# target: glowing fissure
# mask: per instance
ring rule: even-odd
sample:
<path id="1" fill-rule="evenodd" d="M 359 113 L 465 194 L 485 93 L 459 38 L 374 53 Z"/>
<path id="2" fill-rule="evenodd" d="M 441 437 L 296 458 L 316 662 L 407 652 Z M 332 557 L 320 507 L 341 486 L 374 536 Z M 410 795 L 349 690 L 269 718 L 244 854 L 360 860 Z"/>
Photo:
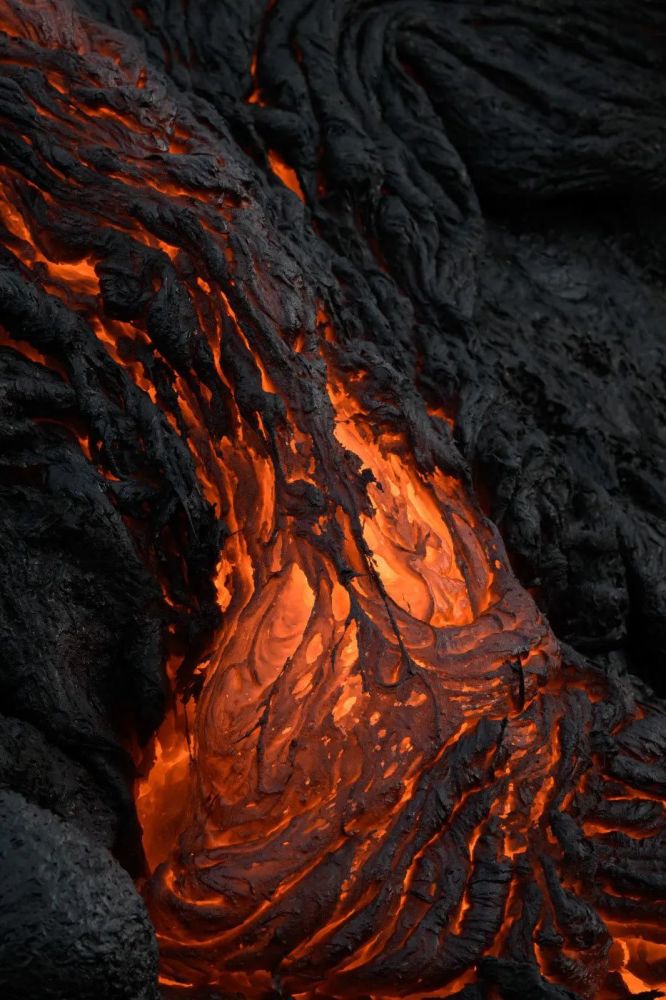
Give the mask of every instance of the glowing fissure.
<path id="1" fill-rule="evenodd" d="M 236 190 L 237 209 L 224 194 L 225 165 L 218 157 L 219 184 L 208 192 L 179 184 L 178 159 L 189 151 L 193 119 L 174 125 L 175 112 L 145 69 L 129 71 L 79 24 L 73 30 L 84 67 L 91 51 L 91 79 L 136 95 L 153 88 L 155 110 L 148 125 L 127 112 L 79 106 L 66 78 L 43 63 L 49 107 L 35 103 L 36 128 L 55 129 L 62 144 L 76 150 L 88 129 L 114 159 L 105 178 L 116 215 L 98 216 L 110 235 L 122 233 L 153 267 L 148 284 L 160 290 L 178 284 L 200 340 L 197 364 L 153 343 L 146 318 L 121 320 L 106 315 L 101 284 L 105 245 L 60 254 L 48 238 L 50 222 L 80 199 L 80 181 L 58 177 L 51 193 L 17 179 L 15 167 L 1 168 L 4 237 L 26 279 L 77 312 L 102 347 L 155 405 L 155 419 L 180 435 L 195 461 L 201 491 L 224 519 L 226 530 L 215 581 L 222 622 L 183 695 L 181 654 L 172 652 L 166 669 L 174 698 L 135 796 L 151 875 L 144 888 L 160 941 L 165 986 L 217 984 L 250 997 L 268 996 L 277 986 L 298 997 L 423 997 L 463 988 L 481 960 L 518 955 L 547 978 L 603 1000 L 657 987 L 663 979 L 664 937 L 658 913 L 626 891 L 621 858 L 649 857 L 664 835 L 664 811 L 659 796 L 624 779 L 593 747 L 592 734 L 609 729 L 629 740 L 647 710 L 630 702 L 605 710 L 608 683 L 600 673 L 564 664 L 548 625 L 512 574 L 500 541 L 458 477 L 417 459 L 409 435 L 368 371 L 344 369 L 333 319 L 309 298 L 307 328 L 281 327 L 280 284 L 257 260 L 242 292 L 272 303 L 271 337 L 243 316 L 236 272 L 233 226 L 252 199 Z M 138 187 L 151 208 L 182 210 L 187 240 L 151 214 L 133 210 Z M 613 804 L 630 796 L 643 805 L 650 828 L 614 820 Z M 2 343 L 58 373 L 58 360 L 35 351 L 10 331 Z M 114 474 L 104 445 L 71 428 L 105 476 Z M 593 873 L 575 863 L 591 841 L 600 845 L 603 866 Z M 424 421 L 451 423 L 450 414 L 422 405 Z M 191 149 L 217 141 L 201 125 Z M 299 183 L 272 157 L 273 168 L 292 188 Z M 165 602 L 175 608 L 179 600 L 165 588 Z M 21 30 L 5 18 L 8 35 Z"/>

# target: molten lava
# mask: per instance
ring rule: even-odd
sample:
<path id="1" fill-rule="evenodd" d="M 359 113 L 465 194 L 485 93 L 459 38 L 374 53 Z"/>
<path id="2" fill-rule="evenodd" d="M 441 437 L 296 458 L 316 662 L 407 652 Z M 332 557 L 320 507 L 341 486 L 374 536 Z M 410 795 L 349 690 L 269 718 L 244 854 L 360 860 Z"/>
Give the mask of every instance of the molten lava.
<path id="1" fill-rule="evenodd" d="M 240 470 L 233 492 L 232 536 L 222 556 L 224 622 L 205 667 L 203 692 L 186 728 L 171 716 L 157 738 L 158 760 L 138 792 L 138 805 L 154 875 L 147 890 L 160 938 L 167 984 L 215 984 L 251 996 L 268 994 L 277 979 L 295 996 L 352 997 L 380 991 L 382 997 L 452 994 L 474 979 L 474 965 L 485 955 L 501 957 L 514 936 L 532 926 L 535 959 L 545 975 L 564 980 L 557 957 L 535 942 L 553 922 L 579 907 L 576 883 L 558 885 L 554 867 L 572 833 L 564 814 L 580 793 L 569 782 L 577 768 L 566 714 L 590 731 L 603 685 L 597 676 L 572 676 L 561 663 L 556 644 L 533 604 L 508 572 L 502 547 L 457 480 L 436 470 L 421 473 L 400 430 L 386 429 L 355 398 L 363 395 L 363 374 L 343 382 L 329 372 L 337 495 L 305 532 L 301 522 L 275 508 L 276 486 L 271 470 L 243 443 L 224 452 L 224 466 Z M 653 988 L 662 945 L 656 926 L 631 940 L 628 926 L 617 927 L 613 940 L 602 922 L 571 934 L 570 945 L 585 950 L 576 986 L 590 996 L 621 996 L 599 988 L 611 961 L 628 987 Z M 299 448 L 286 441 L 279 455 L 288 481 L 312 483 L 318 462 L 305 438 Z M 347 482 L 366 481 L 368 504 L 359 513 Z M 604 780 L 587 767 L 578 775 L 579 790 Z M 611 836 L 614 825 L 584 828 L 585 835 Z"/>
<path id="2" fill-rule="evenodd" d="M 142 433 L 184 441 L 197 474 L 197 489 L 225 524 L 214 584 L 220 614 L 205 651 L 192 661 L 183 638 L 167 647 L 172 704 L 135 794 L 150 873 L 144 890 L 160 941 L 164 985 L 176 991 L 212 986 L 248 997 L 411 998 L 453 995 L 481 977 L 509 995 L 508 976 L 562 985 L 582 997 L 612 1000 L 665 985 L 664 887 L 649 873 L 664 859 L 665 813 L 653 769 L 658 763 L 657 710 L 638 702 L 630 685 L 563 654 L 537 607 L 513 575 L 498 534 L 478 508 L 462 473 L 451 466 L 450 415 L 433 410 L 396 376 L 369 340 L 359 347 L 331 269 L 319 285 L 306 276 L 307 250 L 301 256 L 262 208 L 268 198 L 263 182 L 218 125 L 178 102 L 152 70 L 118 51 L 118 38 L 72 16 L 53 37 L 40 32 L 39 12 L 2 3 L 6 72 L 37 65 L 24 80 L 29 113 L 1 167 L 3 238 L 19 281 L 76 318 L 78 335 L 127 376 L 146 413 Z M 4 344 L 66 380 L 55 339 L 18 321 L 8 324 Z M 73 427 L 89 457 L 112 486 L 127 474 L 99 434 Z M 152 566 L 160 577 L 172 635 L 186 597 L 166 580 L 166 565 L 179 559 L 174 547 Z M 272 169 L 303 199 L 293 170 L 271 153 Z M 109 292 L 120 254 L 126 299 Z"/>
<path id="3" fill-rule="evenodd" d="M 509 728 L 505 717 L 516 714 L 517 665 L 529 703 L 556 665 L 556 647 L 534 606 L 513 583 L 497 539 L 468 502 L 458 481 L 437 471 L 421 474 L 401 433 L 374 421 L 336 377 L 328 376 L 335 497 L 326 497 L 321 514 L 307 523 L 276 508 L 275 472 L 255 455 L 243 427 L 224 454 L 224 466 L 238 471 L 231 492 L 231 536 L 221 561 L 226 606 L 223 625 L 206 666 L 202 693 L 190 723 L 192 746 L 170 718 L 158 738 L 159 756 L 137 798 L 150 862 L 158 867 L 149 889 L 170 980 L 207 982 L 213 967 L 216 981 L 252 994 L 261 992 L 277 969 L 292 993 L 356 994 L 364 982 L 389 990 L 397 978 L 428 990 L 445 979 L 469 979 L 456 955 L 438 956 L 432 921 L 437 908 L 459 926 L 453 940 L 470 937 L 465 920 L 475 843 L 483 833 L 499 844 L 504 834 L 496 820 L 510 809 L 508 776 L 498 774 L 491 790 L 480 791 L 481 773 L 510 751 L 513 762 L 542 748 L 527 706 Z M 290 483 L 312 484 L 321 457 L 306 438 L 283 442 L 278 469 Z M 443 892 L 444 860 L 463 829 L 471 846 L 458 845 L 458 881 Z M 368 479 L 365 509 L 358 511 L 354 480 Z M 533 796 L 546 781 L 533 761 Z M 520 822 L 513 839 L 525 838 Z M 547 774 L 558 762 L 546 760 Z M 180 829 L 170 818 L 177 810 Z"/>

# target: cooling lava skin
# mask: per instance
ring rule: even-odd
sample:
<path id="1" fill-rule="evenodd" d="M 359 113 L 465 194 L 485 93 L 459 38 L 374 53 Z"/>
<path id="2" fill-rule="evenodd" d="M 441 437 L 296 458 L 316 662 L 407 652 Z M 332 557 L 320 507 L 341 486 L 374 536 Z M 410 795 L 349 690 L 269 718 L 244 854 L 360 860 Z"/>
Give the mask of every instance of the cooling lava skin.
<path id="1" fill-rule="evenodd" d="M 643 207 L 663 186 L 656 110 L 664 90 L 648 7 L 636 37 L 593 4 L 586 53 L 571 39 L 581 21 L 569 5 L 299 3 L 221 5 L 0 0 L 0 351 L 3 517 L 9 542 L 0 580 L 9 653 L 3 678 L 2 777 L 5 823 L 0 842 L 0 931 L 0 983 L 7 997 L 150 999 L 156 996 L 154 942 L 145 908 L 107 847 L 136 878 L 159 943 L 161 996 L 261 1000 L 420 1000 L 428 997 L 614 1000 L 666 990 L 666 709 L 624 666 L 652 653 L 643 675 L 655 679 L 664 633 L 661 388 L 639 420 L 637 397 L 657 380 L 645 358 L 621 374 L 640 344 L 655 371 L 664 360 L 658 336 L 666 310 L 654 273 L 660 245 L 615 244 L 607 201 L 577 221 L 573 195 L 642 192 Z M 595 118 L 572 93 L 604 93 Z M 487 510 L 502 520 L 520 581 Z M 511 73 L 493 47 L 501 38 L 515 54 Z M 507 200 L 482 217 L 478 193 Z M 543 608 L 575 646 L 556 640 Z M 544 20 L 562 7 L 552 36 Z M 621 63 L 623 83 L 607 84 Z"/>

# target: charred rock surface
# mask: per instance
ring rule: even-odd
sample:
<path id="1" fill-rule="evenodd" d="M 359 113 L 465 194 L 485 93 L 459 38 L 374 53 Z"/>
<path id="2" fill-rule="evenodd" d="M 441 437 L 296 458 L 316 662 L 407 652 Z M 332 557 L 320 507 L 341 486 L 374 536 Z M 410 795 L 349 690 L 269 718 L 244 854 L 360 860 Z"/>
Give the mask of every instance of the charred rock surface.
<path id="1" fill-rule="evenodd" d="M 69 821 L 96 843 L 120 853 L 118 841 L 118 814 L 120 810 L 111 803 L 96 784 L 90 771 L 49 742 L 38 729 L 26 722 L 2 717 L 0 721 L 0 789 L 17 792 L 32 803 L 54 813 L 62 819 Z"/>
<path id="2" fill-rule="evenodd" d="M 663 16 L 655 6 L 590 5 L 583 16 L 570 4 L 261 3 L 120 3 L 0 2 L 0 324 L 3 671 L 0 782 L 36 803 L 7 792 L 4 858 L 22 915 L 2 968 L 15 993 L 38 936 L 84 942 L 48 996 L 152 997 L 155 952 L 144 912 L 108 847 L 143 884 L 162 950 L 164 995 L 334 998 L 527 997 L 621 1000 L 633 993 L 655 996 L 664 977 L 664 708 L 625 665 L 656 685 L 662 673 L 666 612 L 664 600 L 662 178 Z M 64 926 L 29 922 L 62 871 Z M 21 894 L 21 872 L 33 866 L 45 875 Z M 137 768 L 143 850 L 130 790 Z M 562 647 L 514 570 L 548 614 Z M 47 975 L 34 963 L 25 989 Z M 513 566 L 487 513 L 501 526 Z"/>
<path id="3" fill-rule="evenodd" d="M 46 1000 L 106 1000 L 113 997 L 128 1000 L 155 1000 L 157 993 L 153 984 L 157 966 L 157 951 L 148 915 L 128 875 L 103 848 L 81 834 L 75 826 L 32 804 L 16 793 L 0 792 L 0 988 L 6 1000 L 25 1000 L 29 997 L 42 997 Z"/>

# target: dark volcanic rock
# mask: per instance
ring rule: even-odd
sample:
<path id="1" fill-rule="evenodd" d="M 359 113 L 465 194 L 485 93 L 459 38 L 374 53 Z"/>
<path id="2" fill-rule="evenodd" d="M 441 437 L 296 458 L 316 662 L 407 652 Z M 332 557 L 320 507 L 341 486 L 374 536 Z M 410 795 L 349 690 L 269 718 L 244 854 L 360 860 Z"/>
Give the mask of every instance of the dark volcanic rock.
<path id="1" fill-rule="evenodd" d="M 18 792 L 29 801 L 72 823 L 94 842 L 110 849 L 116 845 L 118 818 L 117 812 L 107 800 L 88 769 L 48 742 L 40 731 L 28 723 L 0 716 L 0 789 Z"/>
<path id="2" fill-rule="evenodd" d="M 7 1000 L 129 1000 L 156 1000 L 157 949 L 151 923 L 128 875 L 103 847 L 95 845 L 72 825 L 31 804 L 18 794 L 0 792 L 0 995 Z"/>
<path id="3" fill-rule="evenodd" d="M 296 170 L 319 234 L 343 260 L 336 265 L 359 296 L 378 308 L 374 339 L 383 320 L 391 326 L 390 346 L 430 397 L 456 411 L 456 441 L 473 470 L 490 515 L 502 528 L 517 570 L 563 638 L 603 659 L 620 651 L 630 668 L 662 693 L 666 693 L 666 440 L 666 357 L 664 292 L 666 151 L 666 12 L 662 3 L 553 0 L 435 3 L 406 0 L 358 4 L 350 0 L 282 0 L 272 9 L 261 0 L 181 5 L 180 0 L 154 0 L 140 11 L 130 0 L 78 0 L 78 7 L 139 38 L 151 61 L 164 67 L 179 88 L 193 91 L 219 110 L 236 138 L 261 163 L 271 147 Z M 254 86 L 261 100 L 246 103 Z"/>

